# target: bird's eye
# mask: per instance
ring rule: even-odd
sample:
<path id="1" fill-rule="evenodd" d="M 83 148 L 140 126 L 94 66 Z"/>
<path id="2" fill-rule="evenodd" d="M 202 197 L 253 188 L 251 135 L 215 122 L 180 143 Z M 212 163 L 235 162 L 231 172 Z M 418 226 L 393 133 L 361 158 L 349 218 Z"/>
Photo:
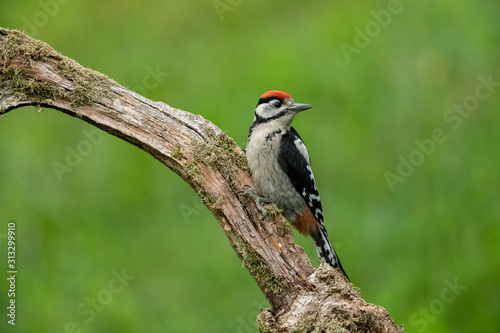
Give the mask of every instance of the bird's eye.
<path id="1" fill-rule="evenodd" d="M 276 108 L 280 108 L 282 105 L 283 104 L 279 101 L 274 101 L 273 103 L 272 101 L 272 106 Z"/>

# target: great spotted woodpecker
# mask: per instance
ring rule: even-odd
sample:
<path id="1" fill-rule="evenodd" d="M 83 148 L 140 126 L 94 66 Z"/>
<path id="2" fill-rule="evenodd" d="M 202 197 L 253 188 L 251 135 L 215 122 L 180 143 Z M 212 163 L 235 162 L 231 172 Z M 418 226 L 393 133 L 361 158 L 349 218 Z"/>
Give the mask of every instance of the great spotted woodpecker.
<path id="1" fill-rule="evenodd" d="M 249 191 L 240 191 L 256 200 L 257 206 L 264 215 L 262 219 L 266 217 L 266 211 L 259 202 L 274 202 L 283 212 L 284 217 L 301 233 L 313 238 L 320 261 L 340 269 L 349 280 L 333 247 L 323 223 L 323 214 L 322 207 L 312 170 L 308 151 L 301 137 L 291 125 L 294 118 L 300 111 L 310 109 L 312 105 L 295 103 L 287 93 L 279 91 L 268 91 L 260 97 L 254 115 L 254 121 L 250 127 L 245 153 L 253 180 L 262 194 L 265 198 L 258 197 L 251 187 Z"/>

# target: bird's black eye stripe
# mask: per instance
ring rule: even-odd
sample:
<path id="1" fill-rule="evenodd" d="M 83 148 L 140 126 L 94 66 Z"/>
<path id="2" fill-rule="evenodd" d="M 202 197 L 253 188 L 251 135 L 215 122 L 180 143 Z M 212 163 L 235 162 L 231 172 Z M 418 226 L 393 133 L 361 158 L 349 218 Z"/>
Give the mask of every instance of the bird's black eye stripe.
<path id="1" fill-rule="evenodd" d="M 274 101 L 273 102 L 272 100 L 271 105 L 276 108 L 280 108 L 282 105 L 282 103 L 280 101 L 276 100 Z"/>

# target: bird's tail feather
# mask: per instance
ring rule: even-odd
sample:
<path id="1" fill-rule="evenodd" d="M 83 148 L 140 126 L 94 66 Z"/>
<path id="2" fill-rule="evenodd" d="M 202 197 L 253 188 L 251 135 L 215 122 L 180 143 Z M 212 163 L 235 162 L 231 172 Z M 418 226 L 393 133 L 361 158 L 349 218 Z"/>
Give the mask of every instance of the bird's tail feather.
<path id="1" fill-rule="evenodd" d="M 341 263 L 331 242 L 325 228 L 322 224 L 319 229 L 319 233 L 314 239 L 315 244 L 318 255 L 321 262 L 330 264 L 332 267 L 340 269 L 349 281 L 350 280 L 347 274 L 343 268 Z"/>

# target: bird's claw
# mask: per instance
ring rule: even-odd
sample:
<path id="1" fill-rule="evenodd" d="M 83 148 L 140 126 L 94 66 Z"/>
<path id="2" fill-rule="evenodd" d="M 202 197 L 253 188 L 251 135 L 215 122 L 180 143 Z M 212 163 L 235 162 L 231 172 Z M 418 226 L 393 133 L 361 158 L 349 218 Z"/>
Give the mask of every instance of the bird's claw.
<path id="1" fill-rule="evenodd" d="M 257 196 L 252 186 L 246 184 L 242 187 L 250 189 L 248 191 L 244 190 L 241 190 L 236 193 L 237 195 L 239 194 L 243 194 L 248 197 L 254 200 L 258 209 L 264 215 L 258 220 L 260 221 L 264 220 L 267 215 L 267 210 L 263 207 L 261 206 L 261 202 L 264 203 L 268 203 L 272 202 L 271 200 L 266 198 Z"/>

